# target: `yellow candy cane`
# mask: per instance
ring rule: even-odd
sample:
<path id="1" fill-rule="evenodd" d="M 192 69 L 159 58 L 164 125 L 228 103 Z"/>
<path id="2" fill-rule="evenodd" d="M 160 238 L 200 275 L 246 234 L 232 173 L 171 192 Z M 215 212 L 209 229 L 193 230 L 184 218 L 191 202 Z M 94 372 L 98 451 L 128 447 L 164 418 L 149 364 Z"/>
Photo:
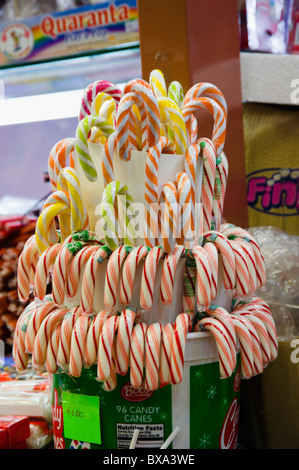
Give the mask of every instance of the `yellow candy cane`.
<path id="1" fill-rule="evenodd" d="M 48 247 L 58 242 L 59 238 L 55 224 L 55 218 L 59 216 L 61 239 L 63 240 L 71 233 L 70 226 L 70 202 L 68 196 L 62 191 L 57 191 L 48 197 L 45 203 L 42 211 L 37 221 L 35 234 L 36 236 L 36 242 L 40 253 L 44 252 Z"/>
<path id="2" fill-rule="evenodd" d="M 75 171 L 75 170 L 70 167 L 66 167 L 60 171 L 58 178 L 57 185 L 57 189 L 64 192 L 68 197 L 70 201 L 71 223 L 71 228 L 72 232 L 82 230 L 88 227 L 88 216 L 84 205 L 82 201 L 81 191 L 80 186 L 79 180 Z"/>
<path id="3" fill-rule="evenodd" d="M 153 90 L 157 98 L 160 97 L 167 97 L 167 90 L 165 81 L 163 73 L 158 69 L 155 69 L 151 71 L 149 79 L 149 83 Z"/>
<path id="4" fill-rule="evenodd" d="M 158 98 L 158 100 L 161 121 L 166 127 L 167 125 L 169 139 L 172 141 L 176 154 L 185 154 L 187 147 L 187 141 L 186 128 L 182 113 L 179 107 L 174 101 L 169 98 L 162 98 Z"/>

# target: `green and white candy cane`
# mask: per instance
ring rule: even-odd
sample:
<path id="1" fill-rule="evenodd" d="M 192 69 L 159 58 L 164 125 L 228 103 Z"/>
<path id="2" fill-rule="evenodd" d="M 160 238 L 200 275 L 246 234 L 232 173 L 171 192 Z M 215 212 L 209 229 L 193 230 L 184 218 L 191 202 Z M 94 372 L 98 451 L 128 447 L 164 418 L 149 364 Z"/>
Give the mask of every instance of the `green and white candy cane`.
<path id="1" fill-rule="evenodd" d="M 97 172 L 89 152 L 88 145 L 88 139 L 92 128 L 96 127 L 107 137 L 112 134 L 115 130 L 113 126 L 104 118 L 102 116 L 90 115 L 81 120 L 78 125 L 76 130 L 75 143 L 75 147 L 79 160 L 81 166 L 86 177 L 90 181 L 96 181 L 98 177 Z"/>
<path id="2" fill-rule="evenodd" d="M 103 192 L 100 213 L 100 218 L 105 241 L 111 250 L 115 250 L 120 244 L 124 244 L 134 246 L 135 233 L 134 226 L 131 219 L 133 218 L 134 214 L 131 206 L 134 201 L 129 193 L 128 188 L 124 183 L 117 181 L 113 181 L 107 185 Z M 119 199 L 121 202 L 121 207 L 119 204 Z M 123 209 L 120 211 L 120 207 Z"/>

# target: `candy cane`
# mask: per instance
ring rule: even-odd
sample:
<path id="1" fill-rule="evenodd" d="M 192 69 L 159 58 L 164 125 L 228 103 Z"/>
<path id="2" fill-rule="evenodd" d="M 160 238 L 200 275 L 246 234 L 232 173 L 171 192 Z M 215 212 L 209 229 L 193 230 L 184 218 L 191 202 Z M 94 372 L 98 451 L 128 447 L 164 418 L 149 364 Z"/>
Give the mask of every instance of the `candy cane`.
<path id="1" fill-rule="evenodd" d="M 197 300 L 198 308 L 208 307 L 211 301 L 212 274 L 208 255 L 206 251 L 203 247 L 199 246 L 194 246 L 192 249 L 192 253 L 195 259 L 197 268 Z"/>
<path id="2" fill-rule="evenodd" d="M 34 296 L 42 300 L 45 296 L 50 268 L 54 263 L 58 254 L 62 248 L 62 243 L 56 243 L 45 250 L 41 255 L 38 261 L 36 268 L 35 280 L 34 285 Z"/>
<path id="3" fill-rule="evenodd" d="M 133 246 L 135 237 L 134 226 L 129 217 L 133 215 L 131 207 L 133 201 L 126 185 L 120 182 L 110 182 L 103 191 L 100 213 L 100 218 L 104 233 L 104 237 L 107 245 L 113 250 L 118 247 L 121 239 L 122 239 L 124 243 Z M 121 226 L 116 215 L 116 209 L 118 208 L 117 197 L 120 196 L 125 196 L 125 202 L 121 201 L 124 209 L 123 221 Z"/>
<path id="4" fill-rule="evenodd" d="M 37 333 L 42 323 L 47 316 L 57 308 L 57 306 L 54 302 L 50 301 L 44 301 L 39 305 L 37 305 L 29 319 L 26 332 L 25 343 L 26 351 L 29 353 L 33 353 L 34 349 L 34 344 Z"/>
<path id="5" fill-rule="evenodd" d="M 215 299 L 217 295 L 218 273 L 218 251 L 215 245 L 211 242 L 208 242 L 203 245 L 204 250 L 206 251 L 208 255 L 208 259 L 210 263 L 211 273 L 211 300 Z"/>
<path id="6" fill-rule="evenodd" d="M 99 340 L 102 329 L 105 322 L 111 313 L 109 310 L 102 310 L 94 317 L 90 324 L 87 335 L 84 353 L 84 362 L 87 366 L 91 366 L 95 363 L 97 359 L 98 349 Z"/>
<path id="7" fill-rule="evenodd" d="M 98 349 L 97 375 L 98 380 L 105 381 L 110 378 L 112 359 L 112 354 L 114 338 L 117 330 L 119 319 L 119 315 L 113 315 L 108 317 L 103 326 L 100 335 Z"/>
<path id="8" fill-rule="evenodd" d="M 271 358 L 270 342 L 267 330 L 262 320 L 260 320 L 258 316 L 254 313 L 243 312 L 239 312 L 240 315 L 245 315 L 246 317 L 251 323 L 254 327 L 259 337 L 261 345 L 261 348 L 263 360 L 264 365 L 266 365 L 270 362 Z"/>
<path id="9" fill-rule="evenodd" d="M 179 260 L 185 251 L 184 246 L 176 245 L 173 252 L 167 254 L 163 263 L 161 278 L 160 290 L 160 294 L 163 304 L 171 304 L 173 296 L 174 283 L 175 279 L 175 274 Z"/>
<path id="10" fill-rule="evenodd" d="M 114 127 L 110 125 L 110 123 L 100 116 L 89 116 L 80 121 L 76 129 L 75 142 L 75 148 L 78 156 L 79 162 L 86 177 L 90 181 L 97 181 L 98 175 L 95 167 L 89 152 L 88 145 L 88 139 L 92 128 L 96 127 L 101 130 L 106 137 L 110 136 L 114 131 Z"/>
<path id="11" fill-rule="evenodd" d="M 36 337 L 34 342 L 33 357 L 33 361 L 37 366 L 41 366 L 45 364 L 48 343 L 50 339 L 52 333 L 57 324 L 61 322 L 68 311 L 66 308 L 60 309 L 59 308 L 54 310 L 46 316 L 37 332 Z"/>
<path id="12" fill-rule="evenodd" d="M 168 98 L 164 97 L 158 97 L 158 102 L 161 121 L 168 130 L 168 136 L 173 143 L 175 153 L 183 155 L 185 154 L 187 146 L 187 142 L 186 127 L 182 112 L 177 104 L 172 100 Z"/>
<path id="13" fill-rule="evenodd" d="M 197 324 L 195 328 L 195 332 L 201 329 L 207 330 L 211 332 L 216 342 L 218 353 L 220 374 L 221 378 L 227 378 L 231 376 L 234 369 L 229 340 L 226 332 L 222 324 L 217 319 L 209 317 L 210 318 L 202 318 Z"/>
<path id="14" fill-rule="evenodd" d="M 203 170 L 204 174 L 203 177 L 202 192 L 201 201 L 203 205 L 203 230 L 206 231 L 211 229 L 212 213 L 212 209 L 214 189 L 216 168 L 216 153 L 215 148 L 212 142 L 208 139 L 201 139 L 196 143 L 202 148 L 203 156 Z"/>
<path id="15" fill-rule="evenodd" d="M 188 330 L 189 318 L 187 314 L 183 313 L 177 316 L 174 327 L 173 340 L 173 344 L 171 358 L 170 379 L 172 384 L 176 384 L 181 383 L 183 375 L 183 371 L 185 356 L 186 339 Z"/>
<path id="16" fill-rule="evenodd" d="M 215 305 L 211 305 L 205 310 L 208 315 L 213 317 L 220 321 L 226 330 L 230 346 L 232 359 L 233 359 L 233 368 L 235 369 L 236 364 L 237 344 L 235 331 L 233 323 L 230 316 L 226 310 L 222 307 Z"/>
<path id="17" fill-rule="evenodd" d="M 130 347 L 132 331 L 136 315 L 136 310 L 129 308 L 125 308 L 121 313 L 119 318 L 118 329 L 116 340 L 116 371 L 121 375 L 125 375 L 127 372 L 129 367 L 130 351 Z"/>
<path id="18" fill-rule="evenodd" d="M 175 184 L 169 182 L 162 185 L 159 201 L 159 211 L 160 221 L 159 234 L 158 239 L 165 252 L 170 253 L 174 250 L 176 244 L 178 216 L 179 212 L 178 197 L 177 189 Z"/>
<path id="19" fill-rule="evenodd" d="M 145 345 L 145 378 L 144 385 L 145 389 L 150 390 L 157 390 L 159 383 L 160 354 L 161 337 L 162 329 L 162 325 L 156 322 L 149 325 L 147 329 Z"/>
<path id="20" fill-rule="evenodd" d="M 127 305 L 131 303 L 132 296 L 135 279 L 137 268 L 139 264 L 147 255 L 149 251 L 147 247 L 143 246 L 140 246 L 133 249 L 129 254 L 124 262 L 121 278 L 119 294 L 119 299 L 122 304 Z"/>
<path id="21" fill-rule="evenodd" d="M 112 346 L 111 366 L 110 371 L 110 376 L 104 381 L 102 386 L 104 390 L 109 391 L 111 391 L 115 389 L 117 384 L 116 362 L 115 355 L 115 339 Z"/>
<path id="22" fill-rule="evenodd" d="M 250 233 L 243 229 L 232 224 L 222 224 L 220 230 L 220 232 L 229 239 L 236 237 L 243 238 L 250 243 L 254 251 L 257 267 L 258 268 L 257 273 L 258 278 L 257 279 L 258 285 L 257 283 L 258 288 L 262 287 L 266 285 L 266 270 L 265 261 L 259 246 L 255 239 Z"/>
<path id="23" fill-rule="evenodd" d="M 104 92 L 99 92 L 95 97 L 92 102 L 91 105 L 91 113 L 89 114 L 96 115 L 100 115 L 106 119 L 112 126 L 113 124 L 113 115 L 115 114 L 116 104 L 116 103 L 112 96 L 111 96 Z"/>
<path id="24" fill-rule="evenodd" d="M 153 301 L 154 291 L 154 286 L 157 269 L 160 261 L 164 256 L 164 252 L 160 246 L 156 246 L 150 250 L 145 260 L 142 276 L 141 282 L 140 299 L 140 304 L 143 309 L 150 309 L 152 305 Z"/>
<path id="25" fill-rule="evenodd" d="M 71 242 L 62 248 L 58 254 L 55 261 L 53 270 L 52 281 L 52 293 L 54 302 L 58 305 L 62 305 L 64 301 L 66 292 L 66 282 L 69 265 L 71 258 L 83 248 L 83 244 L 80 242 Z"/>
<path id="26" fill-rule="evenodd" d="M 176 81 L 172 81 L 169 85 L 168 90 L 168 97 L 171 99 L 178 105 L 181 110 L 183 105 L 184 99 L 184 95 L 183 88 L 180 82 Z"/>
<path id="27" fill-rule="evenodd" d="M 225 289 L 230 290 L 235 289 L 236 279 L 235 256 L 229 240 L 222 233 L 214 231 L 208 231 L 203 234 L 204 239 L 211 242 L 215 244 L 221 255 L 223 266 L 223 282 Z"/>
<path id="28" fill-rule="evenodd" d="M 96 244 L 91 246 L 86 246 L 81 249 L 72 259 L 69 266 L 66 284 L 66 292 L 68 297 L 72 298 L 76 295 L 78 288 L 81 275 L 85 265 L 90 258 L 99 248 Z"/>
<path id="29" fill-rule="evenodd" d="M 135 92 L 129 92 L 121 98 L 116 115 L 116 143 L 119 155 L 120 158 L 124 160 L 130 160 L 131 156 L 131 150 L 138 150 L 137 139 L 137 135 L 135 134 L 135 130 L 131 123 L 132 118 L 131 115 L 133 106 L 136 106 L 141 116 L 141 128 L 143 147 L 145 141 L 148 141 L 149 137 L 149 123 L 144 102 L 142 96 Z"/>
<path id="30" fill-rule="evenodd" d="M 263 360 L 262 351 L 260 340 L 256 330 L 252 324 L 245 316 L 237 315 L 237 319 L 241 320 L 248 330 L 250 334 L 252 342 L 253 358 L 253 375 L 257 375 L 263 373 L 264 368 L 264 364 Z"/>
<path id="31" fill-rule="evenodd" d="M 228 164 L 227 157 L 223 151 L 220 156 L 216 161 L 217 165 L 216 166 L 215 182 L 214 189 L 212 208 L 212 216 L 213 222 L 215 226 L 214 229 L 219 231 L 221 226 L 223 214 L 224 203 L 226 192 L 228 176 Z M 217 179 L 218 179 L 219 184 L 215 184 Z"/>
<path id="32" fill-rule="evenodd" d="M 241 372 L 242 378 L 247 379 L 253 377 L 253 349 L 251 336 L 249 331 L 245 324 L 235 315 L 231 315 L 231 319 L 233 323 L 235 330 L 239 340 L 240 345 L 241 367 Z"/>
<path id="33" fill-rule="evenodd" d="M 68 195 L 70 200 L 71 220 L 71 232 L 75 231 L 84 230 L 89 225 L 87 212 L 82 200 L 81 190 L 79 180 L 75 171 L 75 170 L 69 167 L 64 167 L 60 172 L 58 178 L 57 185 L 57 189 L 64 191 Z"/>
<path id="34" fill-rule="evenodd" d="M 81 310 L 80 307 L 75 307 L 68 312 L 64 317 L 62 321 L 61 327 L 60 340 L 57 353 L 57 364 L 63 369 L 67 369 L 69 364 L 72 337 L 72 333 L 77 320 L 81 314 Z"/>
<path id="35" fill-rule="evenodd" d="M 84 91 L 81 101 L 79 117 L 80 121 L 85 117 L 92 113 L 92 104 L 99 93 L 104 93 L 112 97 L 115 101 L 116 105 L 120 100 L 122 94 L 120 88 L 116 85 L 108 81 L 100 80 L 99 81 L 95 81 L 88 85 L 88 86 Z"/>
<path id="36" fill-rule="evenodd" d="M 173 346 L 174 324 L 170 322 L 163 326 L 161 337 L 160 365 L 159 370 L 159 376 L 160 388 L 172 382 L 170 380 L 171 362 Z"/>
<path id="37" fill-rule="evenodd" d="M 158 103 L 156 98 L 151 87 L 145 80 L 139 79 L 133 79 L 126 84 L 123 91 L 123 96 L 127 93 L 131 92 L 135 92 L 140 95 L 143 100 L 146 109 L 146 113 L 148 122 L 147 133 L 147 146 L 149 148 L 157 144 L 159 140 L 160 136 L 160 115 Z M 145 151 L 147 148 L 144 148 Z"/>
<path id="38" fill-rule="evenodd" d="M 237 238 L 233 241 L 241 246 L 246 257 L 246 263 L 248 268 L 249 282 L 249 293 L 253 293 L 256 291 L 257 287 L 257 270 L 258 270 L 254 253 L 252 246 L 247 242 L 243 239 L 242 239 Z"/>
<path id="39" fill-rule="evenodd" d="M 83 314 L 81 314 L 76 321 L 74 327 L 72 331 L 71 343 L 69 363 L 69 374 L 74 377 L 80 377 L 82 371 L 84 350 L 86 338 L 90 320 L 90 316 Z"/>
<path id="40" fill-rule="evenodd" d="M 24 246 L 19 258 L 18 262 L 17 275 L 18 284 L 17 284 L 19 300 L 24 301 L 28 300 L 30 291 L 30 284 L 31 286 L 30 277 L 30 272 L 33 261 L 35 257 L 38 252 L 38 247 L 35 235 L 33 235 L 27 242 Z"/>
<path id="41" fill-rule="evenodd" d="M 179 245 L 183 245 L 187 248 L 190 248 L 193 240 L 192 225 L 192 209 L 195 210 L 192 207 L 191 194 L 191 182 L 188 176 L 185 172 L 179 172 L 176 176 L 177 189 L 178 193 L 178 201 L 181 209 L 180 214 L 180 223 L 179 225 L 181 234 L 177 241 Z"/>
<path id="42" fill-rule="evenodd" d="M 116 305 L 118 293 L 120 273 L 122 268 L 122 265 L 129 252 L 131 251 L 131 248 L 123 245 L 116 249 L 111 255 L 108 262 L 106 272 L 104 291 L 104 303 L 107 308 L 112 308 Z"/>
<path id="43" fill-rule="evenodd" d="M 62 168 L 69 166 L 72 168 L 74 168 L 74 163 L 73 159 L 72 154 L 74 150 L 74 138 L 67 138 L 61 140 L 55 144 L 51 150 L 48 162 L 48 172 L 51 186 L 54 193 L 57 189 L 57 182 L 58 176 Z M 69 165 L 67 164 L 69 158 Z"/>
<path id="44" fill-rule="evenodd" d="M 18 331 L 17 335 L 16 346 L 14 349 L 14 356 L 13 356 L 16 366 L 17 371 L 20 372 L 26 369 L 28 364 L 28 353 L 25 346 L 25 340 L 27 325 L 32 312 L 29 310 L 23 315 L 18 323 Z"/>
<path id="45" fill-rule="evenodd" d="M 149 83 L 152 88 L 154 92 L 156 97 L 166 97 L 167 95 L 167 90 L 164 76 L 163 72 L 158 69 L 155 69 L 150 72 L 149 81 Z"/>
<path id="46" fill-rule="evenodd" d="M 234 252 L 235 257 L 236 273 L 236 294 L 242 297 L 249 295 L 250 287 L 249 274 L 249 270 L 245 253 L 243 249 L 239 244 L 232 240 L 230 242 Z"/>
<path id="47" fill-rule="evenodd" d="M 212 134 L 212 141 L 215 146 L 216 150 L 217 156 L 221 155 L 224 146 L 226 133 L 226 117 L 222 109 L 217 102 L 209 98 L 203 97 L 198 98 L 194 98 L 184 103 L 182 111 L 187 131 L 187 135 L 190 135 L 191 122 L 191 118 L 195 111 L 199 109 L 207 109 L 213 116 L 214 120 L 214 124 Z"/>
<path id="48" fill-rule="evenodd" d="M 130 382 L 133 388 L 137 388 L 141 387 L 143 383 L 144 355 L 145 357 L 145 339 L 147 328 L 147 323 L 139 322 L 134 325 L 131 336 L 130 347 Z"/>
<path id="49" fill-rule="evenodd" d="M 170 141 L 165 137 L 160 137 L 159 142 L 148 150 L 146 158 L 145 177 L 145 199 L 146 215 L 145 242 L 147 246 L 151 247 L 155 246 L 158 239 L 158 211 L 157 213 L 159 198 L 158 171 L 159 161 L 162 151 L 165 148 L 169 145 Z"/>
<path id="50" fill-rule="evenodd" d="M 113 158 L 116 147 L 116 134 L 114 131 L 114 133 L 110 135 L 107 139 L 104 144 L 102 155 L 102 170 L 104 186 L 105 187 L 110 183 L 114 181 L 115 179 L 114 173 Z"/>
<path id="51" fill-rule="evenodd" d="M 188 147 L 186 152 L 184 165 L 184 169 L 189 178 L 191 185 L 191 229 L 195 232 L 195 204 L 199 202 L 196 197 L 196 179 L 198 171 L 197 172 L 198 160 L 199 156 L 202 151 L 200 145 L 194 144 Z"/>
<path id="52" fill-rule="evenodd" d="M 48 343 L 46 357 L 46 368 L 48 372 L 48 373 L 53 374 L 57 371 L 57 355 L 60 341 L 61 333 L 61 323 L 59 323 L 53 330 L 50 339 Z"/>
<path id="53" fill-rule="evenodd" d="M 183 287 L 183 311 L 188 314 L 191 320 L 194 314 L 195 310 L 195 301 L 196 281 L 197 271 L 196 262 L 190 251 L 186 250 L 185 262 L 184 266 Z"/>

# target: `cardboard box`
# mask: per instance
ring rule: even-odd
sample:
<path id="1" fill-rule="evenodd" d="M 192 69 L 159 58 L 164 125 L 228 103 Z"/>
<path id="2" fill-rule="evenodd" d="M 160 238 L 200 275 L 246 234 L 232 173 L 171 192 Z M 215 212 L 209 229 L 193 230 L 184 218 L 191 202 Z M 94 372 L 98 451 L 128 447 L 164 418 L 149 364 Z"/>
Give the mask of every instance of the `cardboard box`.
<path id="1" fill-rule="evenodd" d="M 19 416 L 0 416 L 0 429 L 4 429 L 7 433 L 7 448 L 12 448 L 17 445 L 18 445 L 30 437 L 30 424 L 29 417 Z"/>

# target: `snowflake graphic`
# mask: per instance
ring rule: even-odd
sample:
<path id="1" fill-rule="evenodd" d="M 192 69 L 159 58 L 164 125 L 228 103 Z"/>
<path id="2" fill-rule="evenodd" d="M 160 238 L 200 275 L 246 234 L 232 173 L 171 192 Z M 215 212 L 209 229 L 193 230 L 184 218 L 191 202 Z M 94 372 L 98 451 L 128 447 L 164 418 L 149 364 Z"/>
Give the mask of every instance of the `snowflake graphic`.
<path id="1" fill-rule="evenodd" d="M 211 385 L 211 386 L 207 391 L 207 397 L 210 399 L 214 399 L 217 394 L 217 387 L 213 385 Z"/>
<path id="2" fill-rule="evenodd" d="M 210 439 L 211 435 L 206 435 L 206 433 L 205 432 L 202 438 L 199 438 L 200 444 L 199 443 L 199 448 L 206 448 L 211 445 Z"/>
<path id="3" fill-rule="evenodd" d="M 202 376 L 202 372 L 199 368 L 194 374 L 195 377 L 197 378 L 201 378 Z"/>
<path id="4" fill-rule="evenodd" d="M 167 420 L 168 415 L 166 415 L 168 414 L 164 412 L 160 414 L 160 419 L 164 421 Z"/>

